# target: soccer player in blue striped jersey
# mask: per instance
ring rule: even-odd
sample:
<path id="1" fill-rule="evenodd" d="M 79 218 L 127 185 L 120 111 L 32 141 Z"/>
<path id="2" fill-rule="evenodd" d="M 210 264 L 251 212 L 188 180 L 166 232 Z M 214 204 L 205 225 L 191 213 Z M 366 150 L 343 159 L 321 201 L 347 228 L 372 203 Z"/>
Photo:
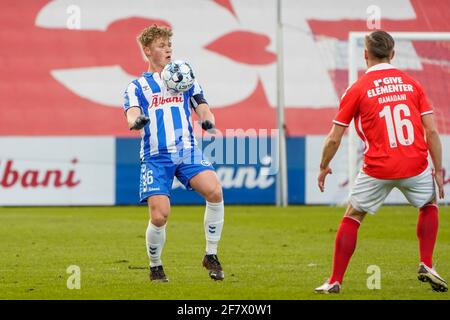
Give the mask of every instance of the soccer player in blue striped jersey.
<path id="1" fill-rule="evenodd" d="M 148 203 L 150 218 L 146 233 L 146 242 L 147 252 L 150 259 L 150 281 L 168 282 L 162 265 L 161 256 L 166 237 L 166 225 L 170 211 L 170 190 L 175 176 L 189 190 L 196 190 L 206 201 L 206 208 L 204 218 L 204 225 L 206 241 L 206 252 L 202 264 L 208 271 L 211 278 L 215 280 L 224 280 L 224 273 L 217 257 L 217 248 L 221 235 L 224 218 L 224 206 L 221 185 L 212 166 L 198 148 L 193 132 L 192 112 L 196 112 L 200 119 L 204 130 L 214 131 L 214 117 L 205 98 L 201 87 L 196 81 L 190 90 L 179 93 L 168 90 L 159 76 L 165 65 L 171 62 L 172 56 L 171 40 L 172 32 L 169 28 L 154 25 L 144 29 L 137 39 L 148 62 L 148 71 L 128 85 L 124 95 L 124 108 L 130 130 L 139 130 L 142 137 L 140 155 L 141 162 L 140 195 L 141 203 Z"/>

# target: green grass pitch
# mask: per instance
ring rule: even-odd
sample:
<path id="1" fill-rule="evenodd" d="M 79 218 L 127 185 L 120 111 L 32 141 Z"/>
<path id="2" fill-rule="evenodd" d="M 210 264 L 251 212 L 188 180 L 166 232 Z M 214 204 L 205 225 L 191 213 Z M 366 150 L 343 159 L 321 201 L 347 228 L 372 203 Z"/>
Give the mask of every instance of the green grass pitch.
<path id="1" fill-rule="evenodd" d="M 367 216 L 360 229 L 357 248 L 345 277 L 342 294 L 324 296 L 313 293 L 313 289 L 323 283 L 330 273 L 335 233 L 343 213 L 343 208 L 320 206 L 294 206 L 284 209 L 267 206 L 227 206 L 222 240 L 219 245 L 219 256 L 225 271 L 225 279 L 222 283 L 211 280 L 201 265 L 204 249 L 203 206 L 174 206 L 172 210 L 167 229 L 167 239 L 163 256 L 163 261 L 170 283 L 151 283 L 148 279 L 148 260 L 145 249 L 144 237 L 147 221 L 147 209 L 143 207 L 44 207 L 0 208 L 0 299 L 229 299 L 233 300 L 252 299 L 450 299 L 450 293 L 434 293 L 428 284 L 417 281 L 418 249 L 416 234 L 417 209 L 401 206 L 382 207 L 376 216 Z M 434 257 L 437 271 L 445 278 L 450 279 L 450 207 L 441 206 L 440 211 L 440 227 Z M 81 273 L 81 289 L 67 289 L 67 268 L 72 265 L 80 266 Z M 366 272 L 370 265 L 379 266 L 381 273 L 381 289 L 373 290 L 367 289 L 367 279 L 372 275 Z"/>

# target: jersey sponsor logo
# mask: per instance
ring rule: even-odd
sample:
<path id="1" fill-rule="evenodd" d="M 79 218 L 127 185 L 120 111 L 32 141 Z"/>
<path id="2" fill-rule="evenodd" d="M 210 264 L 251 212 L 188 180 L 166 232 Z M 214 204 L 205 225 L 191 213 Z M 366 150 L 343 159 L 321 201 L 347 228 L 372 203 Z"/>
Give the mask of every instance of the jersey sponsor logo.
<path id="1" fill-rule="evenodd" d="M 401 92 L 414 92 L 413 86 L 410 84 L 404 84 L 401 77 L 387 77 L 387 78 L 375 80 L 374 83 L 376 87 L 368 90 L 366 95 L 370 98 L 375 97 L 379 95 L 390 93 Z"/>
<path id="2" fill-rule="evenodd" d="M 168 97 L 166 98 L 160 95 L 156 94 L 155 93 L 152 97 L 150 108 L 162 106 L 166 104 L 181 103 L 185 102 L 182 94 L 180 96 Z"/>
<path id="3" fill-rule="evenodd" d="M 373 81 L 376 87 L 380 87 L 383 83 L 385 85 L 394 84 L 403 84 L 403 80 L 402 77 L 384 77 L 386 78 L 378 79 Z"/>
<path id="4" fill-rule="evenodd" d="M 32 168 L 23 170 L 17 169 L 14 165 L 14 160 L 8 160 L 4 161 L 0 161 L 0 187 L 5 189 L 20 186 L 24 188 L 59 188 L 64 187 L 72 189 L 80 184 L 81 180 L 76 177 L 76 171 L 73 169 L 65 172 L 59 169 L 40 169 Z M 71 163 L 77 163 L 76 158 Z"/>

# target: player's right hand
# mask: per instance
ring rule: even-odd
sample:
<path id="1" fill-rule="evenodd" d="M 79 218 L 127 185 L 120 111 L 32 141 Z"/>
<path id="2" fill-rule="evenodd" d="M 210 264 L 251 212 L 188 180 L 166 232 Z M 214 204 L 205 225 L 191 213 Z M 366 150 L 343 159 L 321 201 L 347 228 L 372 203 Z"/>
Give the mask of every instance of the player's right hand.
<path id="1" fill-rule="evenodd" d="M 321 192 L 324 192 L 325 186 L 325 179 L 328 174 L 332 174 L 332 172 L 331 168 L 328 167 L 324 169 L 320 169 L 320 172 L 318 178 L 318 186 Z"/>
<path id="2" fill-rule="evenodd" d="M 434 169 L 432 169 L 432 174 L 436 182 L 438 188 L 439 198 L 442 199 L 444 198 L 444 182 L 443 184 L 444 179 L 443 174 L 443 170 L 439 170 L 437 171 Z"/>
<path id="3" fill-rule="evenodd" d="M 150 120 L 149 117 L 146 116 L 141 114 L 141 115 L 138 116 L 133 124 L 133 126 L 129 129 L 132 130 L 141 130 L 145 125 L 149 123 Z"/>

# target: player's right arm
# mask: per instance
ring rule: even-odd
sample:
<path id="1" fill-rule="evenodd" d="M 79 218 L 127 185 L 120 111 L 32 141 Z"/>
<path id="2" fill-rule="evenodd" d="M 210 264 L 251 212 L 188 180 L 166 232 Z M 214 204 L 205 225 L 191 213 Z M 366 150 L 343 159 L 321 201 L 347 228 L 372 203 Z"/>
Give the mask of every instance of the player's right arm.
<path id="1" fill-rule="evenodd" d="M 334 124 L 331 130 L 326 139 L 324 144 L 320 166 L 320 170 L 318 178 L 318 185 L 321 192 L 323 192 L 325 187 L 325 179 L 327 175 L 333 173 L 329 165 L 331 161 L 335 155 L 340 145 L 341 140 L 346 128 L 346 127 L 339 125 Z"/>
<path id="2" fill-rule="evenodd" d="M 323 192 L 325 187 L 325 179 L 327 175 L 333 173 L 329 165 L 336 153 L 340 145 L 341 140 L 347 126 L 348 127 L 354 116 L 358 108 L 360 96 L 358 88 L 354 85 L 346 90 L 342 96 L 338 112 L 333 122 L 334 123 L 331 130 L 326 139 L 324 144 L 320 166 L 320 171 L 318 177 L 318 186 L 321 192 Z"/>
<path id="3" fill-rule="evenodd" d="M 141 108 L 135 106 L 128 109 L 127 108 L 126 115 L 129 129 L 132 130 L 139 130 L 143 128 L 149 121 L 149 118 L 145 116 L 141 113 Z"/>
<path id="4" fill-rule="evenodd" d="M 428 146 L 429 151 L 434 167 L 433 171 L 435 180 L 438 187 L 439 196 L 442 200 L 444 197 L 443 172 L 442 163 L 442 147 L 439 135 L 436 128 L 433 118 L 433 116 L 431 113 L 422 116 L 422 121 L 425 132 L 426 139 Z"/>
<path id="5" fill-rule="evenodd" d="M 124 105 L 125 114 L 127 119 L 129 130 L 140 130 L 150 121 L 149 118 L 142 114 L 142 111 L 139 105 L 139 99 L 138 97 L 139 93 L 139 89 L 135 83 L 131 82 L 125 91 L 124 96 Z"/>

